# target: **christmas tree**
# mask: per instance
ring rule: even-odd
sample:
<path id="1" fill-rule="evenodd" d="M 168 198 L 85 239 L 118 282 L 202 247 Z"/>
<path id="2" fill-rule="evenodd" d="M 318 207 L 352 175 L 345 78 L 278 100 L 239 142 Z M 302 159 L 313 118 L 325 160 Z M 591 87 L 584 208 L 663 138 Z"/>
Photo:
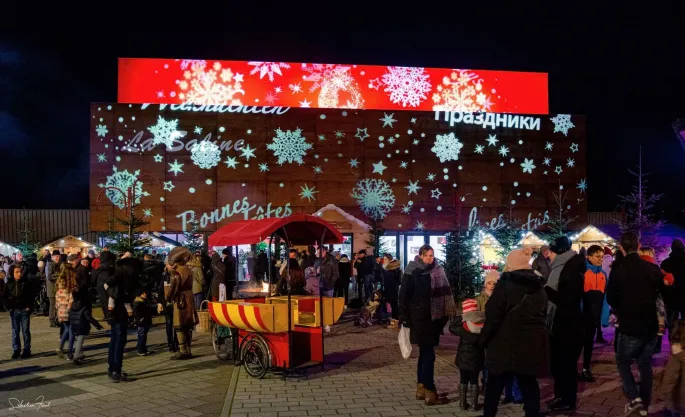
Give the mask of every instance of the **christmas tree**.
<path id="1" fill-rule="evenodd" d="M 394 257 L 395 255 L 387 246 L 383 244 L 381 237 L 384 235 L 385 231 L 380 220 L 375 220 L 371 219 L 371 228 L 369 231 L 369 238 L 366 242 L 368 246 L 373 249 L 375 256 L 382 256 L 386 253 L 391 253 Z"/>
<path id="2" fill-rule="evenodd" d="M 184 232 L 184 241 L 182 246 L 188 249 L 193 253 L 196 253 L 197 251 L 201 251 L 204 246 L 204 239 L 203 235 L 199 231 L 199 222 L 194 219 L 189 222 L 190 226 L 190 230 Z"/>
<path id="3" fill-rule="evenodd" d="M 627 220 L 620 223 L 622 232 L 633 232 L 639 235 L 641 243 L 645 246 L 649 246 L 654 247 L 658 246 L 658 233 L 664 222 L 655 220 L 653 214 L 649 212 L 661 198 L 663 194 L 647 194 L 647 187 L 648 182 L 646 178 L 649 174 L 643 173 L 642 166 L 641 149 L 640 147 L 639 161 L 637 168 L 637 172 L 630 170 L 627 171 L 637 179 L 637 184 L 632 187 L 633 191 L 625 196 L 619 196 L 621 200 L 627 207 Z"/>
<path id="4" fill-rule="evenodd" d="M 136 249 L 145 249 L 149 247 L 152 239 L 143 236 L 143 228 L 149 225 L 149 222 L 145 221 L 142 217 L 138 217 L 135 213 L 136 205 L 130 210 L 128 218 L 123 218 L 115 217 L 114 219 L 116 224 L 128 231 L 124 233 L 119 233 L 115 236 L 115 240 L 109 246 L 112 251 L 118 254 L 129 252 L 134 253 Z"/>
<path id="5" fill-rule="evenodd" d="M 18 231 L 20 239 L 20 241 L 17 248 L 24 256 L 37 252 L 40 247 L 40 243 L 34 239 L 35 230 L 29 226 L 30 224 L 27 218 L 24 218 L 24 223 L 23 228 Z"/>
<path id="6" fill-rule="evenodd" d="M 566 236 L 568 226 L 575 221 L 577 217 L 569 217 L 569 213 L 568 206 L 566 202 L 566 198 L 568 193 L 563 191 L 563 187 L 559 181 L 558 192 L 553 195 L 556 203 L 553 213 L 548 224 L 550 232 L 549 237 L 551 241 L 559 237 Z"/>
<path id="7" fill-rule="evenodd" d="M 454 295 L 455 301 L 459 301 L 465 298 L 473 297 L 480 290 L 482 283 L 482 265 L 479 259 L 478 253 L 482 232 L 474 228 L 466 232 L 455 230 L 446 235 L 446 242 L 444 247 L 445 259 L 443 266 L 450 283 Z"/>

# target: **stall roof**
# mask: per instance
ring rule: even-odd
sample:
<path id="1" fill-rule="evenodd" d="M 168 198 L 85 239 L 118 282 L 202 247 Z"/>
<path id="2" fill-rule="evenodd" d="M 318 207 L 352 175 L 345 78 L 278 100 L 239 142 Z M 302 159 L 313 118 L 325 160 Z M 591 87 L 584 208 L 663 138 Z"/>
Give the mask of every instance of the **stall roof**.
<path id="1" fill-rule="evenodd" d="M 177 241 L 167 237 L 159 233 L 155 232 L 148 234 L 144 235 L 144 236 L 161 241 L 162 242 L 167 245 L 169 245 L 175 247 L 181 246 L 181 244 Z"/>
<path id="2" fill-rule="evenodd" d="M 273 234 L 294 245 L 309 244 L 316 242 L 325 244 L 343 243 L 343 235 L 328 222 L 316 216 L 297 214 L 283 218 L 268 218 L 260 220 L 247 220 L 230 223 L 210 235 L 208 240 L 209 246 L 233 246 L 243 244 L 256 244 L 265 240 Z M 324 238 L 323 242 L 321 242 L 322 234 Z"/>
<path id="3" fill-rule="evenodd" d="M 50 241 L 50 242 L 42 245 L 41 248 L 54 247 L 62 247 L 60 248 L 69 247 L 76 247 L 80 248 L 93 247 L 97 246 L 95 244 L 84 240 L 82 238 L 76 237 L 72 235 L 65 235 L 67 236 L 60 237 Z"/>
<path id="4" fill-rule="evenodd" d="M 8 243 L 0 241 L 0 254 L 5 255 L 10 255 L 19 251 L 19 249 L 12 245 Z"/>

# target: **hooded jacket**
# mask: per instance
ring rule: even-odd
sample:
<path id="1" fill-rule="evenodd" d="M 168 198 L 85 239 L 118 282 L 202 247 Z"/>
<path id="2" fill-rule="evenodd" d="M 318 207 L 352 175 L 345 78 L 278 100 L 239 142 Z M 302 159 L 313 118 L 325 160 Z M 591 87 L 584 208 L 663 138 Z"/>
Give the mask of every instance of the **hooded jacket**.
<path id="1" fill-rule="evenodd" d="M 581 308 L 581 303 L 584 292 L 584 275 L 586 271 L 586 258 L 571 250 L 556 256 L 551 265 L 552 269 L 547 283 L 544 288 L 549 301 L 547 322 L 553 335 L 557 335 L 571 343 L 582 343 L 583 330 Z"/>
<path id="2" fill-rule="evenodd" d="M 602 270 L 602 266 L 595 266 L 586 260 L 587 269 L 584 275 L 583 313 L 584 318 L 593 322 L 601 320 L 602 309 L 605 291 L 608 280 L 606 273 Z"/>
<path id="3" fill-rule="evenodd" d="M 388 300 L 397 300 L 399 295 L 399 287 L 401 283 L 402 277 L 402 272 L 400 268 L 400 262 L 395 259 L 390 261 L 385 265 L 384 276 L 384 282 L 385 298 Z"/>
<path id="4" fill-rule="evenodd" d="M 335 284 L 339 278 L 339 271 L 337 261 L 329 252 L 325 257 L 317 259 L 314 265 L 315 271 L 318 270 L 318 272 L 321 276 L 322 286 L 321 291 L 329 291 L 334 289 Z"/>
<path id="5" fill-rule="evenodd" d="M 665 297 L 666 304 L 679 309 L 682 309 L 685 304 L 685 249 L 683 246 L 682 241 L 675 239 L 672 244 L 672 250 L 669 256 L 661 264 L 661 269 L 674 275 L 674 283 L 672 293 L 672 297 Z"/>

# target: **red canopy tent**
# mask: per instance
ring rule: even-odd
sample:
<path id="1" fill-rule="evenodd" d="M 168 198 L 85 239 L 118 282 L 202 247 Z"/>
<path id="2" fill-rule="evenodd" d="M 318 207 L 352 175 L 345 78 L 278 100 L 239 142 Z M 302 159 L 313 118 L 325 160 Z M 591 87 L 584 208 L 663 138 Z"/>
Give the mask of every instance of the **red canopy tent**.
<path id="1" fill-rule="evenodd" d="M 209 246 L 234 246 L 242 244 L 257 244 L 273 236 L 277 236 L 282 240 L 292 245 L 309 244 L 316 242 L 323 244 L 343 243 L 343 236 L 333 225 L 317 216 L 302 214 L 298 214 L 282 218 L 267 218 L 260 220 L 245 220 L 231 223 L 219 229 L 210 236 L 208 240 Z"/>

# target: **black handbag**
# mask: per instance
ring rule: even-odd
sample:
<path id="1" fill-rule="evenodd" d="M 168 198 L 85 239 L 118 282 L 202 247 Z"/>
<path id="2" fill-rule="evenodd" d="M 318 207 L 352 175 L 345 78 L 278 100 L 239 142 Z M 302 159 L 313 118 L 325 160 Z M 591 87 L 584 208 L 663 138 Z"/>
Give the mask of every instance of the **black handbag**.
<path id="1" fill-rule="evenodd" d="M 458 337 L 460 333 L 460 329 L 462 328 L 462 316 L 454 316 L 450 321 L 449 327 L 448 329 L 450 333 Z"/>

